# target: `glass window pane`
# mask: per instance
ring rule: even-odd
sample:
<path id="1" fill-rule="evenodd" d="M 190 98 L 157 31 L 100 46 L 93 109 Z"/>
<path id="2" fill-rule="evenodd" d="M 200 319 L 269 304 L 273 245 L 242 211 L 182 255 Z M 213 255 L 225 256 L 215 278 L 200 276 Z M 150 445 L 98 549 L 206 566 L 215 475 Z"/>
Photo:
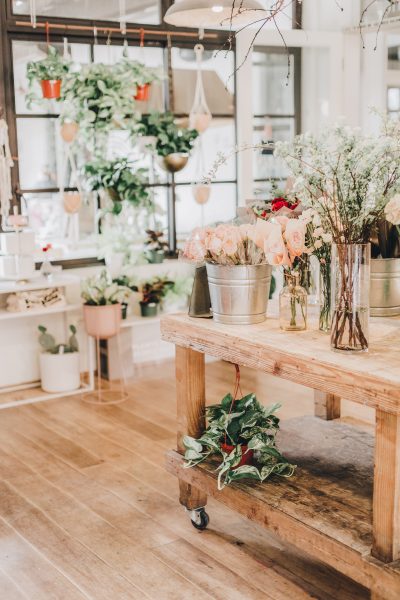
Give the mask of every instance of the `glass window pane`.
<path id="1" fill-rule="evenodd" d="M 177 236 L 178 246 L 182 246 L 193 228 L 213 223 L 217 221 L 228 221 L 234 218 L 236 215 L 237 204 L 236 199 L 236 183 L 222 184 L 215 183 L 211 187 L 211 191 L 209 199 L 207 203 L 203 205 L 199 205 L 195 200 L 193 195 L 192 186 L 181 185 L 176 187 L 176 206 Z"/>
<path id="2" fill-rule="evenodd" d="M 60 104 L 55 100 L 47 100 L 39 104 L 34 104 L 29 108 L 26 104 L 26 95 L 28 92 L 28 81 L 26 75 L 27 64 L 32 61 L 38 61 L 44 59 L 47 54 L 47 47 L 45 42 L 17 41 L 12 41 L 13 65 L 13 69 L 15 93 L 15 98 L 16 114 L 23 114 L 29 113 L 42 114 L 58 114 L 60 111 Z M 87 44 L 74 44 L 69 45 L 70 53 L 73 61 L 79 63 L 86 63 L 90 61 L 90 46 Z M 41 98 L 41 90 L 39 84 L 35 82 L 35 92 Z M 63 53 L 63 44 L 51 43 L 57 48 L 60 53 Z"/>
<path id="3" fill-rule="evenodd" d="M 234 57 L 232 52 L 227 53 L 221 52 L 205 51 L 203 55 L 202 74 L 203 83 L 207 105 L 213 115 L 234 115 L 234 79 L 232 75 L 234 70 Z M 196 58 L 193 50 L 188 48 L 172 48 L 173 85 L 174 95 L 174 113 L 179 114 L 189 114 L 193 104 L 196 84 L 197 70 Z"/>
<path id="4" fill-rule="evenodd" d="M 392 87 L 388 89 L 387 100 L 388 106 L 388 110 L 391 111 L 396 111 L 400 110 L 400 88 L 396 88 Z"/>
<path id="5" fill-rule="evenodd" d="M 21 190 L 29 189 L 57 188 L 59 179 L 57 168 L 59 160 L 61 142 L 60 141 L 58 119 L 54 118 L 17 118 L 17 130 L 20 182 Z"/>
<path id="6" fill-rule="evenodd" d="M 260 118 L 253 118 L 253 143 L 257 144 L 268 141 L 290 141 L 295 135 L 295 122 L 294 118 L 274 118 L 270 119 Z M 276 159 L 270 150 L 260 150 L 253 153 L 254 167 L 254 179 L 265 179 L 286 176 L 288 172 L 284 165 L 283 161 Z"/>
<path id="7" fill-rule="evenodd" d="M 253 111 L 254 115 L 290 115 L 294 113 L 294 57 L 290 54 L 290 76 L 287 80 L 288 68 L 288 61 L 286 53 L 266 52 L 255 51 L 252 55 L 253 72 L 252 83 Z"/>
<path id="8" fill-rule="evenodd" d="M 118 1 L 102 0 L 36 0 L 36 14 L 48 17 L 56 17 L 75 18 L 95 20 L 115 21 L 119 21 L 119 5 Z M 161 0 L 126 0 L 126 21 L 135 23 L 160 24 L 161 4 Z M 30 2 L 27 0 L 13 0 L 13 13 L 21 15 L 30 15 Z"/>

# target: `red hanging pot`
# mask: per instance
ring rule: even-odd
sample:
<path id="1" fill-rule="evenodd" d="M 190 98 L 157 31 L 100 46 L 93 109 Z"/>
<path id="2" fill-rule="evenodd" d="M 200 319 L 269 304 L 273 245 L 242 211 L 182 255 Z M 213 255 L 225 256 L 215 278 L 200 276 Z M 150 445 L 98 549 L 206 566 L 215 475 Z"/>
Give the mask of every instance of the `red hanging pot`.
<path id="1" fill-rule="evenodd" d="M 136 95 L 135 93 L 134 99 L 138 101 L 149 101 L 150 83 L 145 83 L 145 84 L 137 86 Z"/>
<path id="2" fill-rule="evenodd" d="M 242 457 L 238 465 L 232 468 L 236 469 L 241 466 L 246 465 L 253 465 L 253 458 L 254 454 L 253 450 L 248 450 L 248 445 L 242 445 Z M 236 447 L 222 442 L 221 446 L 222 450 L 229 454 Z"/>
<path id="3" fill-rule="evenodd" d="M 43 98 L 48 99 L 56 99 L 60 98 L 61 94 L 61 80 L 41 80 L 40 84 L 42 89 Z"/>

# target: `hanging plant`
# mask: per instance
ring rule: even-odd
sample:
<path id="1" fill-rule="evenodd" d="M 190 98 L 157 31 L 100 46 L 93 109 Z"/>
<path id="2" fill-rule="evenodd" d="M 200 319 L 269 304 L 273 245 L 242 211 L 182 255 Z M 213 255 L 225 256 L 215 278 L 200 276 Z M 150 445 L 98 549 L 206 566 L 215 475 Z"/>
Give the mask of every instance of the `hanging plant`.
<path id="1" fill-rule="evenodd" d="M 147 169 L 141 168 L 134 170 L 133 165 L 126 159 L 118 159 L 111 161 L 99 160 L 86 164 L 84 168 L 84 174 L 89 191 L 105 191 L 110 201 L 110 211 L 117 216 L 122 210 L 124 201 L 137 208 L 153 210 L 151 195 L 147 186 L 149 182 Z"/>
<path id="2" fill-rule="evenodd" d="M 158 69 L 149 67 L 138 61 L 132 61 L 125 57 L 116 66 L 122 80 L 124 80 L 130 86 L 135 88 L 133 94 L 136 101 L 147 101 L 149 98 L 150 85 L 155 81 L 161 79 L 161 75 Z"/>
<path id="3" fill-rule="evenodd" d="M 47 57 L 39 61 L 35 61 L 27 63 L 27 76 L 30 90 L 26 97 L 27 106 L 30 107 L 34 101 L 40 101 L 33 88 L 35 81 L 39 83 L 42 89 L 42 94 L 44 99 L 60 99 L 61 95 L 61 87 L 69 70 L 70 63 L 61 56 L 55 47 L 48 45 L 48 50 Z"/>

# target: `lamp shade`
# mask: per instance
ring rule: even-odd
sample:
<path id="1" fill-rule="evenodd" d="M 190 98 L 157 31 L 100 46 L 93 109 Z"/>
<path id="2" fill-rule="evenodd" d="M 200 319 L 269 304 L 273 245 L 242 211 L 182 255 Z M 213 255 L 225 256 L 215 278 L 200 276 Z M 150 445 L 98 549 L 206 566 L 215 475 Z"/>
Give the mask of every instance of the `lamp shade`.
<path id="1" fill-rule="evenodd" d="M 256 0 L 245 0 L 235 2 L 235 6 L 232 12 L 232 6 L 233 0 L 176 0 L 174 4 L 168 9 L 164 17 L 165 22 L 178 27 L 205 28 L 209 27 L 214 28 L 221 26 L 229 26 L 231 17 L 233 17 L 232 24 L 232 28 L 257 20 L 261 16 L 256 11 L 265 11 L 262 5 Z"/>

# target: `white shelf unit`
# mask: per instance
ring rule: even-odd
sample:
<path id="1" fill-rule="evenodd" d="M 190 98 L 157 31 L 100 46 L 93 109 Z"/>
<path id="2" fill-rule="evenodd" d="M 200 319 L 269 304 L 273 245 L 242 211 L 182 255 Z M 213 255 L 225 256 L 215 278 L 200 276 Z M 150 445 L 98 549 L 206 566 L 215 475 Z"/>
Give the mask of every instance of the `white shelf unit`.
<path id="1" fill-rule="evenodd" d="M 82 308 L 81 304 L 73 303 L 40 309 L 35 309 L 18 312 L 7 311 L 4 307 L 6 295 L 18 292 L 53 288 L 57 287 L 65 289 L 70 285 L 79 285 L 80 279 L 75 276 L 58 274 L 48 279 L 44 277 L 36 278 L 30 282 L 18 283 L 10 281 L 0 281 L 0 323 L 13 319 L 23 319 L 49 315 L 59 314 L 64 316 L 70 312 L 81 312 Z M 77 395 L 95 390 L 94 368 L 94 347 L 92 338 L 86 334 L 88 370 L 89 377 L 87 383 L 82 382 L 79 388 L 70 392 L 50 393 L 44 392 L 40 387 L 40 381 L 28 382 L 20 385 L 0 387 L 0 397 L 7 393 L 13 393 L 29 389 L 38 388 L 39 394 L 32 397 L 19 399 L 6 402 L 0 402 L 0 410 L 20 406 L 26 404 L 31 404 L 68 396 Z"/>

